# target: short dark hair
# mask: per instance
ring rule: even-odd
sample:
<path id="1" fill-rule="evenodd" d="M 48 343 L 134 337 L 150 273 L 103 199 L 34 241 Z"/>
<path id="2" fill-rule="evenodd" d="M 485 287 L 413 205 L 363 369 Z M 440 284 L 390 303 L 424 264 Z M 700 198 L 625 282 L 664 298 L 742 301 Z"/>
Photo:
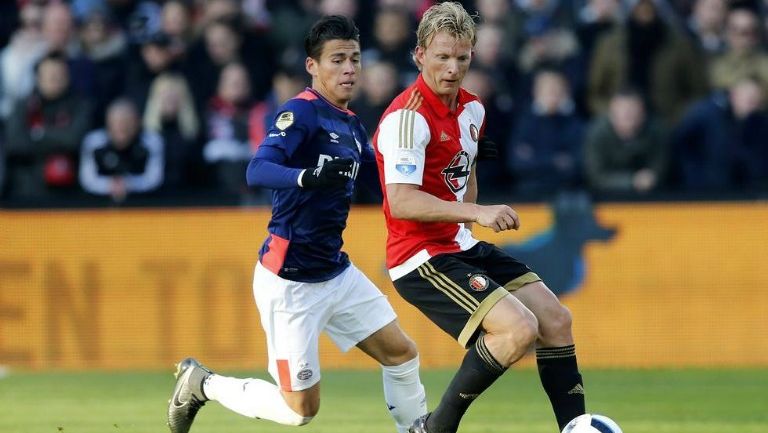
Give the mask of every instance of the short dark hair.
<path id="1" fill-rule="evenodd" d="M 322 53 L 323 46 L 326 41 L 339 39 L 340 40 L 353 40 L 359 42 L 359 30 L 355 24 L 350 18 L 339 15 L 329 15 L 321 18 L 315 23 L 308 34 L 305 39 L 305 49 L 307 56 L 315 59 L 319 59 Z"/>

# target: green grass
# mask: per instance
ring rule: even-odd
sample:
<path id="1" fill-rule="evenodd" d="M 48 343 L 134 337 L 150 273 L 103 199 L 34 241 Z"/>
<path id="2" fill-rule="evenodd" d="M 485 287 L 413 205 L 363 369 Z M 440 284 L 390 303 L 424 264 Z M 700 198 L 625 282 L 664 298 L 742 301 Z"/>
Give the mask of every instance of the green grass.
<path id="1" fill-rule="evenodd" d="M 611 416 L 629 433 L 768 433 L 768 369 L 756 370 L 617 370 L 584 372 L 589 410 Z M 163 373 L 16 373 L 0 379 L 0 433 L 141 433 L 166 432 L 165 419 L 166 403 L 173 385 L 171 371 Z M 556 433 L 553 416 L 534 370 L 511 370 L 474 404 L 462 422 L 461 433 Z M 299 430 L 306 433 L 393 433 L 394 429 L 381 397 L 380 374 L 374 371 L 346 372 L 324 371 L 321 412 L 314 421 Z M 297 429 L 264 421 L 248 419 L 230 412 L 215 403 L 210 403 L 201 411 L 191 433 L 228 433 L 291 432 Z M 423 371 L 422 377 L 428 392 L 431 408 L 436 404 L 452 373 L 447 371 Z"/>

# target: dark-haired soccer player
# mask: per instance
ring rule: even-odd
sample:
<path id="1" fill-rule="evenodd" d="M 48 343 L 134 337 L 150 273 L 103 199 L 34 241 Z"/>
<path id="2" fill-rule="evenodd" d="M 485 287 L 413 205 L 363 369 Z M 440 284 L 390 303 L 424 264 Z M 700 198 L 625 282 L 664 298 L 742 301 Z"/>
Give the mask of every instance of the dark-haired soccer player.
<path id="1" fill-rule="evenodd" d="M 576 416 L 584 413 L 584 391 L 577 365 L 571 327 L 571 314 L 534 272 L 493 245 L 476 240 L 469 229 L 473 223 L 499 231 L 517 229 L 520 223 L 517 213 L 507 205 L 478 205 L 474 165 L 478 152 L 482 153 L 485 109 L 477 98 L 460 87 L 470 64 L 475 37 L 475 22 L 459 3 L 444 2 L 432 6 L 424 14 L 418 28 L 414 57 L 420 72 L 416 82 L 395 98 L 384 114 L 373 139 L 385 196 L 384 207 L 388 231 L 387 266 L 398 293 L 468 350 L 459 369 L 444 394 L 439 405 L 431 414 L 420 417 L 410 430 L 414 433 L 454 433 L 470 404 L 535 344 L 540 378 L 553 407 L 560 428 Z"/>
<path id="2" fill-rule="evenodd" d="M 341 247 L 355 181 L 358 172 L 377 188 L 378 179 L 373 152 L 360 121 L 346 108 L 353 95 L 361 69 L 358 30 L 352 21 L 339 15 L 320 18 L 306 38 L 306 68 L 312 77 L 312 86 L 290 100 L 279 109 L 272 125 L 247 169 L 248 185 L 273 188 L 272 218 L 268 226 L 269 235 L 262 246 L 254 277 L 253 292 L 267 339 L 270 373 L 277 384 L 258 379 L 243 379 L 216 375 L 190 357 L 179 363 L 176 384 L 168 409 L 168 423 L 172 433 L 187 433 L 198 410 L 208 400 L 214 400 L 242 415 L 270 420 L 287 425 L 305 425 L 316 415 L 319 407 L 320 358 L 318 352 L 318 336 L 324 330 L 343 352 L 357 346 L 382 365 L 385 400 L 400 432 L 406 432 L 411 423 L 426 412 L 426 398 L 419 376 L 419 361 L 415 344 L 401 330 L 393 310 L 383 294 L 353 265 Z"/>

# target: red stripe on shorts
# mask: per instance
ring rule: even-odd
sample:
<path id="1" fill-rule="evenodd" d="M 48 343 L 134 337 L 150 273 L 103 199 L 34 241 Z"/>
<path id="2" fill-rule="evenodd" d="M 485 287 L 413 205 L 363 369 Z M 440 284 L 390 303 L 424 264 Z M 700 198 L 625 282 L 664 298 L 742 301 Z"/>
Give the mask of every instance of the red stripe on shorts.
<path id="1" fill-rule="evenodd" d="M 291 379 L 290 368 L 287 360 L 283 359 L 278 359 L 277 362 L 278 375 L 281 389 L 284 391 L 288 392 L 292 391 L 291 383 Z"/>

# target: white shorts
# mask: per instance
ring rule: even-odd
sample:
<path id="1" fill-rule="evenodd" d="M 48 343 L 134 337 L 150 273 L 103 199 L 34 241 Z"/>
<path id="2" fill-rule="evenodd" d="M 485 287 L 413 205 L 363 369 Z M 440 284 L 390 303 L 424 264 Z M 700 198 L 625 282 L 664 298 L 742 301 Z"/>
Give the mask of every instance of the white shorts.
<path id="1" fill-rule="evenodd" d="M 396 319 L 396 314 L 384 295 L 363 273 L 352 264 L 339 275 L 328 281 L 316 283 L 295 282 L 281 278 L 257 263 L 254 274 L 253 292 L 266 336 L 269 357 L 268 370 L 283 391 L 300 391 L 311 387 L 320 380 L 319 346 L 319 335 L 323 330 L 343 352 L 347 351 L 372 334 Z"/>

